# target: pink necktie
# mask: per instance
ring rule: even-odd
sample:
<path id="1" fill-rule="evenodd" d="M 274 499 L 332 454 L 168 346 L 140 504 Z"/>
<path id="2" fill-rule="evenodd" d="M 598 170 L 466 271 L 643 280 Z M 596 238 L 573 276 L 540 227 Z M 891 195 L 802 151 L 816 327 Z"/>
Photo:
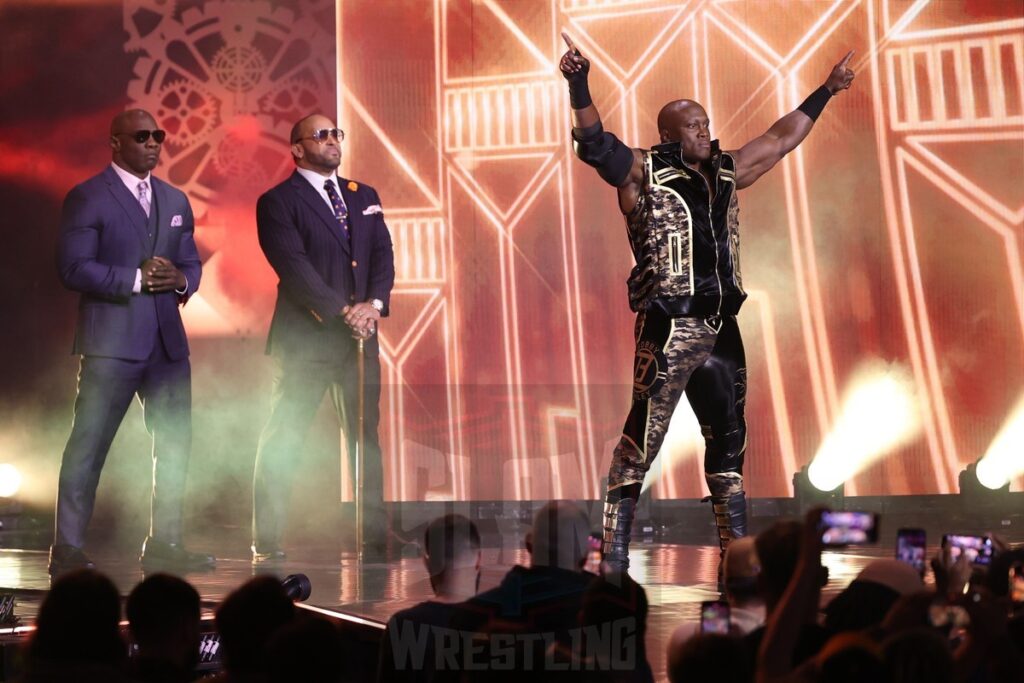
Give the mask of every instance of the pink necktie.
<path id="1" fill-rule="evenodd" d="M 138 185 L 138 200 L 147 217 L 150 215 L 151 205 L 148 195 L 148 183 L 142 180 Z"/>

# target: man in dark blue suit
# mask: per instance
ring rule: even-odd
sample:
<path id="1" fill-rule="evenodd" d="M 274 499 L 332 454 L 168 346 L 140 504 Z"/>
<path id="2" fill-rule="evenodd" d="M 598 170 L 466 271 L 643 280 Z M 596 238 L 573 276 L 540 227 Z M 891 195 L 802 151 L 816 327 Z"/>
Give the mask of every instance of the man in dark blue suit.
<path id="1" fill-rule="evenodd" d="M 267 347 L 275 365 L 271 413 L 260 437 L 254 474 L 253 563 L 285 559 L 281 541 L 293 475 L 307 432 L 325 393 L 329 390 L 347 445 L 351 472 L 356 447 L 356 423 L 358 407 L 357 338 L 365 341 L 364 425 L 365 445 L 364 495 L 366 556 L 381 557 L 387 533 L 380 448 L 377 432 L 379 417 L 380 369 L 376 326 L 381 317 L 388 315 L 389 299 L 395 276 L 392 243 L 376 191 L 369 186 L 337 176 L 344 133 L 327 117 L 316 113 L 297 122 L 290 133 L 291 151 L 297 168 L 289 178 L 261 196 L 256 207 L 259 243 L 280 281 Z"/>
<path id="2" fill-rule="evenodd" d="M 214 557 L 186 551 L 182 546 L 182 502 L 191 443 L 191 390 L 189 349 L 178 307 L 199 288 L 201 265 L 194 239 L 193 213 L 185 194 L 150 174 L 158 162 L 164 135 L 149 112 L 132 109 L 116 116 L 111 125 L 112 164 L 101 173 L 73 188 L 64 200 L 57 256 L 58 273 L 65 287 L 81 293 L 74 351 L 82 357 L 72 430 L 63 455 L 58 488 L 54 545 L 50 548 L 50 574 L 94 566 L 82 550 L 101 471 L 111 443 L 134 395 L 140 396 L 146 427 L 152 436 L 154 468 L 150 531 L 140 558 L 144 567 L 179 569 L 211 567 Z"/>

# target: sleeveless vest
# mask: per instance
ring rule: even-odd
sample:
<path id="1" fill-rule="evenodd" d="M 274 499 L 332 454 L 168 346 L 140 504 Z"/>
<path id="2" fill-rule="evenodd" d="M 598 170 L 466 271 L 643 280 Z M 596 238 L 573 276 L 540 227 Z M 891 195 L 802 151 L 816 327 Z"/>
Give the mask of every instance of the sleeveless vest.
<path id="1" fill-rule="evenodd" d="M 747 296 L 743 289 L 739 263 L 738 204 L 735 187 L 735 161 L 729 153 L 719 153 L 710 162 L 714 187 L 713 200 L 709 183 L 702 174 L 685 166 L 680 155 L 679 143 L 665 143 L 643 151 L 644 183 L 636 206 L 626 218 L 628 236 L 636 264 L 628 279 L 630 308 L 637 313 L 656 306 L 672 317 L 704 317 L 736 314 Z"/>

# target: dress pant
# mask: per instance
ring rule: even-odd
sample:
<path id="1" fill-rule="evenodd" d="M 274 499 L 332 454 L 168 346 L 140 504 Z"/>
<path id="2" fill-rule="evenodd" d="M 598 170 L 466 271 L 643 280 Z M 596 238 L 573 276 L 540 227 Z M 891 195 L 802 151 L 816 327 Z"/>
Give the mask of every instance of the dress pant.
<path id="1" fill-rule="evenodd" d="M 294 476 L 303 455 L 305 438 L 326 391 L 330 394 L 347 447 L 350 478 L 354 482 L 354 475 L 358 422 L 358 383 L 357 342 L 346 337 L 344 347 L 334 362 L 314 362 L 274 357 L 274 376 L 270 416 L 260 436 L 254 474 L 253 507 L 253 543 L 259 551 L 279 548 L 282 534 L 286 522 Z M 373 336 L 365 342 L 364 438 L 365 450 L 364 494 L 365 536 L 370 542 L 383 542 L 387 530 L 383 501 L 383 477 L 378 433 L 380 384 L 380 368 L 377 337 Z"/>
<path id="2" fill-rule="evenodd" d="M 153 479 L 150 531 L 152 537 L 171 543 L 180 543 L 182 535 L 182 504 L 191 445 L 191 384 L 189 359 L 173 360 L 169 358 L 158 335 L 149 359 L 142 361 L 90 356 L 82 356 L 71 433 L 63 454 L 56 505 L 55 544 L 83 547 L 86 530 L 93 512 L 100 475 L 112 441 L 133 397 L 138 394 L 143 407 L 145 426 L 152 437 Z"/>

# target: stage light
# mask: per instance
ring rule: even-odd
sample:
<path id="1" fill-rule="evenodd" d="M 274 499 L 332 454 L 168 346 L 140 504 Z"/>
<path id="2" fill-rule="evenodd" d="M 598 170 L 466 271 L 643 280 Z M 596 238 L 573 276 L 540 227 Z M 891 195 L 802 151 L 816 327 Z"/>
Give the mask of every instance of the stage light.
<path id="1" fill-rule="evenodd" d="M 832 491 L 864 469 L 879 457 L 914 438 L 921 431 L 921 420 L 915 398 L 914 383 L 908 372 L 900 366 L 873 363 L 857 373 L 843 401 L 840 414 L 832 430 L 825 438 L 808 469 L 808 479 L 813 486 L 822 491 Z"/>
<path id="2" fill-rule="evenodd" d="M 802 512 L 813 506 L 823 506 L 833 509 L 843 509 L 845 492 L 844 485 L 841 481 L 835 488 L 825 490 L 813 485 L 809 477 L 809 466 L 803 466 L 793 477 L 794 497 L 798 507 Z"/>
<path id="3" fill-rule="evenodd" d="M 977 463 L 975 472 L 978 481 L 988 489 L 997 490 L 1006 487 L 1010 480 L 1024 471 L 1024 398 L 1023 396 L 983 456 Z"/>
<path id="4" fill-rule="evenodd" d="M 5 498 L 9 498 L 15 496 L 20 489 L 22 482 L 22 476 L 15 466 L 8 464 L 0 464 L 0 497 Z"/>

